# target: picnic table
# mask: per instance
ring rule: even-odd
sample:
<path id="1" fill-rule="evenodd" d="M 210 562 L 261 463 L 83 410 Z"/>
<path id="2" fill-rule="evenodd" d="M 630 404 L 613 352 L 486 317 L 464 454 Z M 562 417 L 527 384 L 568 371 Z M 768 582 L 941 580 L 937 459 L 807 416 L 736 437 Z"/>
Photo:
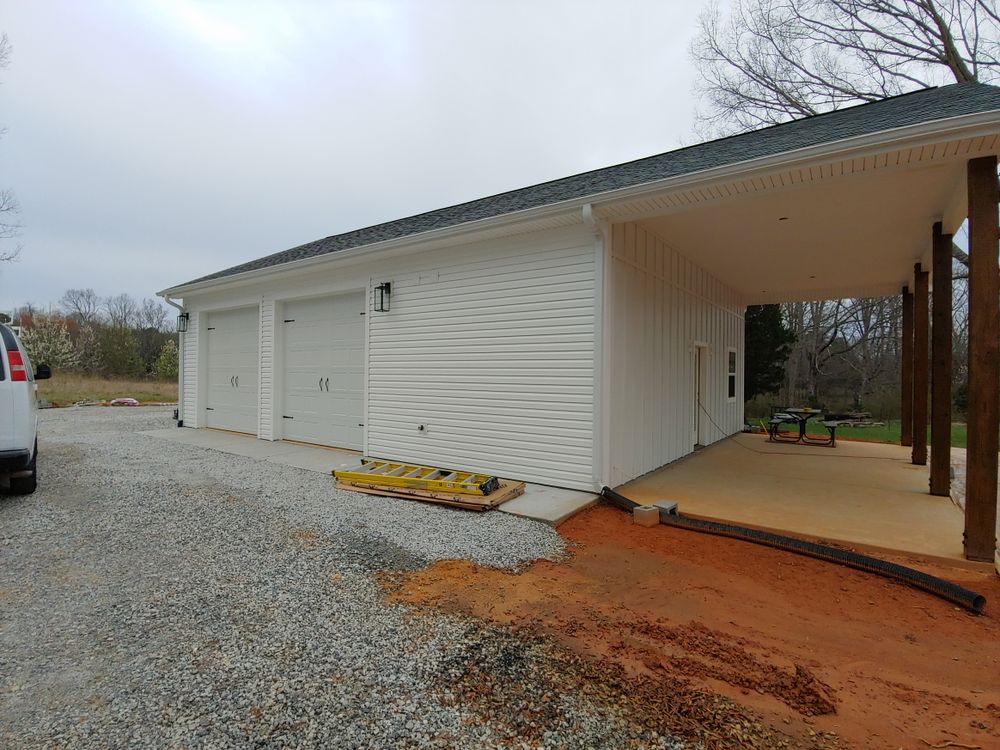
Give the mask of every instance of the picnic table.
<path id="1" fill-rule="evenodd" d="M 787 407 L 777 410 L 771 417 L 768 427 L 769 440 L 773 442 L 786 442 L 835 447 L 835 434 L 839 421 L 830 418 L 824 419 L 822 410 L 809 407 Z M 819 438 L 808 436 L 806 429 L 807 422 L 814 417 L 818 417 L 829 434 L 829 438 Z M 797 424 L 797 434 L 781 431 L 782 424 Z"/>

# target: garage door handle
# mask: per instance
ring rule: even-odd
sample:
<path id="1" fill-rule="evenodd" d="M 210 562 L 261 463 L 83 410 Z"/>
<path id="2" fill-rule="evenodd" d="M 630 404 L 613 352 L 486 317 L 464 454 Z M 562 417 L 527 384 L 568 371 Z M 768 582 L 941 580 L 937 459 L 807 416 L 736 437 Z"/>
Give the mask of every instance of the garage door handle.
<path id="1" fill-rule="evenodd" d="M 320 377 L 318 383 L 318 387 L 321 391 L 323 388 L 323 379 L 324 378 Z"/>
<path id="2" fill-rule="evenodd" d="M 235 384 L 237 388 L 239 387 L 238 378 L 238 376 L 235 376 Z"/>
<path id="3" fill-rule="evenodd" d="M 235 387 L 235 383 L 234 382 L 235 376 L 231 376 L 231 387 Z"/>
<path id="4" fill-rule="evenodd" d="M 329 391 L 329 378 L 326 378 L 325 381 L 325 388 L 328 393 Z"/>

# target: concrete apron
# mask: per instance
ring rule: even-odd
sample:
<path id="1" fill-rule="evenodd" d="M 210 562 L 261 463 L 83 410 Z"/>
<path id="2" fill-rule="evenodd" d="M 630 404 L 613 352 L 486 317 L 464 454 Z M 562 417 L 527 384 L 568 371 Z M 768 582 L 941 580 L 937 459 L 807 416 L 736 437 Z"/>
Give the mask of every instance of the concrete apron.
<path id="1" fill-rule="evenodd" d="M 148 431 L 144 433 L 153 437 L 191 446 L 204 448 L 329 475 L 334 469 L 349 469 L 361 466 L 361 452 L 307 445 L 290 442 L 259 440 L 255 436 L 210 429 L 168 428 Z M 598 497 L 591 493 L 527 483 L 524 494 L 501 505 L 498 510 L 555 526 L 598 501 Z M 395 499 L 386 497 L 387 502 Z"/>

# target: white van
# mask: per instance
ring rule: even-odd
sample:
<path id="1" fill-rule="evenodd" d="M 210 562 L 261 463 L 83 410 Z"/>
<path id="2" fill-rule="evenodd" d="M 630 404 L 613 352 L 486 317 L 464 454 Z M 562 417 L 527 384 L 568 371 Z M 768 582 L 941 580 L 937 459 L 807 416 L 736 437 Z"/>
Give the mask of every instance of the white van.
<path id="1" fill-rule="evenodd" d="M 9 326 L 0 324 L 0 489 L 10 494 L 25 495 L 35 491 L 37 483 L 37 411 L 36 380 L 52 377 L 48 365 L 40 365 L 37 372 L 33 372 L 27 353 Z"/>

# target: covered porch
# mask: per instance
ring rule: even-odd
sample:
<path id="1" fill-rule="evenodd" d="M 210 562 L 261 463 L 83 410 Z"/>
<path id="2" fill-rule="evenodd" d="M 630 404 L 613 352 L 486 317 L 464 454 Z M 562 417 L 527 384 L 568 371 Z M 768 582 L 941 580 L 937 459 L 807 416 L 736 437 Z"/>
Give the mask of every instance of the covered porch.
<path id="1" fill-rule="evenodd" d="M 886 112 L 916 106 L 920 100 L 907 97 L 798 121 L 799 134 L 814 131 L 813 143 L 767 159 L 748 158 L 726 167 L 694 173 L 658 194 L 593 206 L 619 248 L 618 238 L 644 238 L 637 251 L 612 252 L 611 276 L 669 250 L 691 260 L 710 280 L 693 291 L 683 290 L 695 304 L 713 305 L 712 284 L 733 292 L 743 305 L 900 295 L 903 305 L 901 370 L 903 446 L 839 442 L 836 448 L 768 444 L 765 436 L 736 436 L 728 416 L 742 404 L 742 373 L 732 374 L 728 393 L 718 391 L 703 370 L 715 376 L 728 370 L 709 347 L 723 327 L 707 325 L 685 344 L 701 382 L 665 382 L 639 358 L 612 362 L 607 371 L 652 372 L 655 389 L 681 389 L 688 410 L 676 413 L 693 434 L 687 448 L 708 447 L 624 485 L 623 493 L 635 499 L 677 499 L 683 512 L 871 546 L 1000 564 L 996 543 L 998 427 L 1000 423 L 1000 276 L 998 272 L 997 157 L 1000 147 L 997 112 L 952 116 L 930 105 L 920 125 L 892 126 Z M 964 511 L 950 500 L 952 396 L 952 238 L 968 219 L 969 294 L 969 378 L 968 457 Z M 608 453 L 628 438 L 641 447 L 656 435 L 647 404 L 624 417 L 607 414 L 614 435 Z M 611 289 L 612 299 L 628 296 L 632 327 L 648 332 L 643 312 L 658 305 L 656 286 L 620 285 Z M 847 125 L 877 114 L 878 124 L 862 136 L 849 136 Z M 761 140 L 788 138 L 795 130 L 782 125 L 759 132 Z M 719 149 L 739 145 L 739 137 L 718 143 Z"/>
<path id="2" fill-rule="evenodd" d="M 681 513 L 791 533 L 842 544 L 909 553 L 921 556 L 959 560 L 964 557 L 962 538 L 965 516 L 953 499 L 929 494 L 927 468 L 912 463 L 910 449 L 897 445 L 839 440 L 835 449 L 769 442 L 766 435 L 743 433 L 705 448 L 677 462 L 624 485 L 619 491 L 635 501 L 649 503 L 662 499 L 675 500 Z"/>

